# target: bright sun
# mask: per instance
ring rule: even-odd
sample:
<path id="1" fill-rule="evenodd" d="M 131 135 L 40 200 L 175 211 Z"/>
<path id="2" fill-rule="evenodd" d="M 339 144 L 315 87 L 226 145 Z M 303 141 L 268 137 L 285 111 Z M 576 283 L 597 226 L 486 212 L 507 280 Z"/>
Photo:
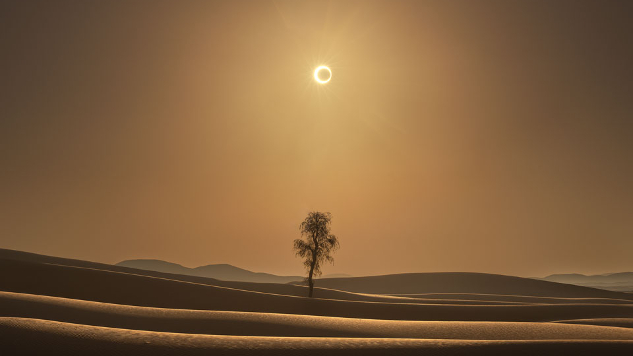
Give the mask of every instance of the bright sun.
<path id="1" fill-rule="evenodd" d="M 327 83 L 331 80 L 332 74 L 331 70 L 326 66 L 320 66 L 315 69 L 314 73 L 314 77 L 317 82 L 323 84 Z"/>

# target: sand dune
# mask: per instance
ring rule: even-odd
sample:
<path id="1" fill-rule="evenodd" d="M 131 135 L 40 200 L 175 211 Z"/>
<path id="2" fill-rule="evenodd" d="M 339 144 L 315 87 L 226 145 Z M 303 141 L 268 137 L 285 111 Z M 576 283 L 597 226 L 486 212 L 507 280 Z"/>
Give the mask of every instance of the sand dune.
<path id="1" fill-rule="evenodd" d="M 510 276 L 479 273 L 412 273 L 376 276 L 341 278 L 328 278 L 319 280 L 318 285 L 323 288 L 342 290 L 358 293 L 388 294 L 462 293 L 493 294 L 574 298 L 608 298 L 633 299 L 633 295 L 624 293 L 533 279 Z"/>
<path id="2" fill-rule="evenodd" d="M 266 313 L 223 311 L 208 311 L 139 307 L 15 293 L 0 292 L 0 315 L 52 320 L 81 324 L 131 329 L 188 333 L 226 335 L 339 337 L 425 338 L 436 339 L 502 340 L 592 339 L 599 340 L 633 340 L 633 330 L 628 329 L 585 325 L 569 325 L 553 323 L 501 322 L 457 322 L 378 320 Z"/>
<path id="3" fill-rule="evenodd" d="M 633 304 L 585 304 L 483 305 L 396 303 L 321 299 L 315 299 L 250 291 L 109 271 L 14 261 L 0 260 L 0 290 L 32 294 L 36 294 L 131 305 L 187 309 L 244 311 L 383 319 L 406 320 L 510 321 L 545 321 L 613 317 L 633 317 Z"/>
<path id="4" fill-rule="evenodd" d="M 501 354 L 524 355 L 559 355 L 563 354 L 584 355 L 606 354 L 613 355 L 627 355 L 633 352 L 633 340 L 576 340 L 522 341 L 442 340 L 395 338 L 391 339 L 379 338 L 305 338 L 283 337 L 228 336 L 185 334 L 144 331 L 90 326 L 34 319 L 14 318 L 0 318 L 0 333 L 6 340 L 0 346 L 0 350 L 8 350 L 14 355 L 39 353 L 73 355 L 93 354 L 101 355 L 122 354 L 145 355 L 201 355 L 209 353 L 227 355 L 383 355 L 391 354 L 406 355 L 480 355 Z"/>
<path id="5" fill-rule="evenodd" d="M 571 303 L 592 304 L 626 304 L 633 303 L 632 299 L 612 298 L 577 298 L 547 297 L 531 296 L 513 295 L 491 294 L 465 293 L 427 293 L 423 294 L 393 294 L 392 296 L 406 297 L 411 299 L 432 300 L 461 300 L 465 299 L 472 300 L 477 300 L 489 302 L 523 303 L 530 304 L 567 304 Z M 627 297 L 625 294 L 623 297 Z"/>
<path id="6" fill-rule="evenodd" d="M 517 302 L 540 303 L 539 299 L 527 300 L 527 297 L 579 298 L 618 299 L 633 301 L 633 294 L 616 292 L 532 279 L 509 276 L 474 273 L 412 273 L 396 275 L 318 279 L 314 297 L 330 299 L 351 300 L 384 301 L 383 297 L 375 294 L 399 295 L 406 297 L 414 297 L 425 294 L 431 299 L 442 300 L 446 299 L 483 300 L 494 302 Z M 300 285 L 227 281 L 209 278 L 166 273 L 66 258 L 56 257 L 0 248 L 0 259 L 36 263 L 41 263 L 88 268 L 104 271 L 119 272 L 206 284 L 268 293 L 299 296 L 307 295 L 306 287 Z M 463 298 L 451 298 L 457 294 L 465 294 Z M 511 299 L 506 296 L 513 296 L 524 299 Z M 501 299 L 492 295 L 506 295 Z"/>
<path id="7" fill-rule="evenodd" d="M 38 263 L 73 267 L 77 267 L 147 276 L 217 286 L 268 293 L 297 296 L 303 297 L 307 295 L 307 287 L 299 285 L 285 284 L 224 281 L 206 277 L 185 275 L 138 269 L 116 265 L 111 265 L 93 262 L 49 256 L 0 248 L 0 259 L 17 262 Z M 383 301 L 393 301 L 394 297 L 365 294 L 361 294 L 316 287 L 313 295 L 318 298 L 344 300 Z M 488 304 L 471 301 L 464 300 L 464 304 Z M 434 301 L 434 303 L 447 303 L 441 298 Z M 502 301 L 490 301 L 494 304 L 507 304 Z M 454 305 L 454 301 L 448 301 Z"/>
<path id="8" fill-rule="evenodd" d="M 315 290 L 316 298 L 306 298 L 304 286 L 259 283 L 220 281 L 209 278 L 177 275 L 1 250 L 0 261 L 0 354 L 118 354 L 151 355 L 228 354 L 242 355 L 403 354 L 479 355 L 502 354 L 524 355 L 597 354 L 632 354 L 633 347 L 633 295 L 506 276 L 471 274 L 419 274 L 337 279 L 335 284 L 350 281 L 347 291 L 328 288 L 329 279 L 317 281 L 325 287 Z M 382 282 L 394 288 L 393 293 L 375 294 L 353 290 L 387 292 Z"/>

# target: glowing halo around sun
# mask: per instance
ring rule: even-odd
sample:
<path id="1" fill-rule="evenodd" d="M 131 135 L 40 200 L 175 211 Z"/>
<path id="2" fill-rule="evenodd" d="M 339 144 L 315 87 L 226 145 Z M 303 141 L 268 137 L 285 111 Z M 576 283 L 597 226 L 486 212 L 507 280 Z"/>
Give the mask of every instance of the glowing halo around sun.
<path id="1" fill-rule="evenodd" d="M 326 66 L 321 66 L 317 67 L 314 72 L 314 78 L 318 83 L 323 84 L 327 83 L 331 80 L 332 76 L 332 73 L 330 69 Z M 323 72 L 320 77 L 319 73 L 324 71 L 328 73 L 327 79 L 322 79 L 323 75 Z"/>

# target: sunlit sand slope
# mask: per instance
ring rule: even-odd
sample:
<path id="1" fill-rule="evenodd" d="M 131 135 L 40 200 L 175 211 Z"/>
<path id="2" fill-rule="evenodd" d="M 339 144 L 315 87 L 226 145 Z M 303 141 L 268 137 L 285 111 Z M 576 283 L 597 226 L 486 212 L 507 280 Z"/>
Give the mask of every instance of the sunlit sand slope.
<path id="1" fill-rule="evenodd" d="M 0 318 L 0 334 L 3 338 L 0 350 L 15 355 L 43 354 L 84 355 L 111 355 L 118 354 L 141 355 L 351 355 L 486 355 L 494 354 L 505 355 L 630 355 L 633 351 L 633 341 L 625 340 L 615 341 L 579 340 L 519 341 L 443 340 L 424 339 L 346 338 L 305 338 L 283 337 L 229 336 L 168 333 L 89 326 L 34 319 L 12 318 Z"/>
<path id="2" fill-rule="evenodd" d="M 274 336 L 382 337 L 390 338 L 470 339 L 475 340 L 532 340 L 565 339 L 627 340 L 633 340 L 633 329 L 583 325 L 571 325 L 551 323 L 505 322 L 458 322 L 379 320 L 297 315 L 247 312 L 189 310 L 139 307 L 16 293 L 0 292 L 0 315 L 53 320 L 81 324 L 131 329 L 208 334 Z"/>

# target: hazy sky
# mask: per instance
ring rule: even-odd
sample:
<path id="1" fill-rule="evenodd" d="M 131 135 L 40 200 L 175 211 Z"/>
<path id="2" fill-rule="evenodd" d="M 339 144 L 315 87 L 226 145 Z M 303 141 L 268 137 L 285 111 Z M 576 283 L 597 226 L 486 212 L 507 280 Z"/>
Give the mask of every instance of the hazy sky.
<path id="1" fill-rule="evenodd" d="M 531 276 L 562 272 L 599 273 L 633 269 L 633 2 L 625 1 L 139 1 L 12 1 L 0 3 L 0 247 L 110 263 L 132 258 L 159 258 L 189 266 L 225 262 L 253 270 L 284 274 L 302 274 L 302 262 L 292 254 L 292 240 L 299 237 L 299 224 L 310 210 L 329 211 L 333 214 L 332 230 L 342 242 L 334 266 L 326 266 L 323 273 L 380 274 L 401 272 L 472 271 Z M 323 64 L 332 68 L 332 82 L 321 86 L 312 79 L 313 69 Z"/>

